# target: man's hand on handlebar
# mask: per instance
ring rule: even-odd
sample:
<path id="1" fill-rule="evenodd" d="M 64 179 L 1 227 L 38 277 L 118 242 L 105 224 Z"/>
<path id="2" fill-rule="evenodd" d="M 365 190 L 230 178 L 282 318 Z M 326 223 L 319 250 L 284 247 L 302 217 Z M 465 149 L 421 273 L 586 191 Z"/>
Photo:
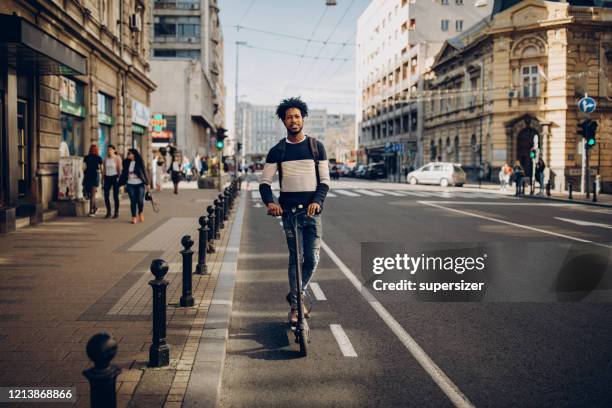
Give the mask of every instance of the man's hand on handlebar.
<path id="1" fill-rule="evenodd" d="M 320 205 L 317 203 L 312 203 L 308 205 L 307 215 L 309 216 L 313 216 L 319 213 L 320 213 L 321 209 Z"/>
<path id="2" fill-rule="evenodd" d="M 283 212 L 281 206 L 275 203 L 269 203 L 267 206 L 267 210 L 269 215 L 276 216 L 282 216 Z"/>

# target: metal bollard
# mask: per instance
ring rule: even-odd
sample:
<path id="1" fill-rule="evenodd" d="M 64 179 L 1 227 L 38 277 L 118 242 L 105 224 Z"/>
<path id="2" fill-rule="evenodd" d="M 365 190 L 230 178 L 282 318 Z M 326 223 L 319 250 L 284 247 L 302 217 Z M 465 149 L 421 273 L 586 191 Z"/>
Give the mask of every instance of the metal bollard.
<path id="1" fill-rule="evenodd" d="M 219 220 L 220 220 L 220 229 L 224 229 L 225 225 L 224 220 L 226 219 L 225 202 L 223 194 L 219 194 L 218 196 L 219 204 L 221 212 Z"/>
<path id="2" fill-rule="evenodd" d="M 572 181 L 569 181 L 568 185 L 569 197 L 568 197 L 571 201 L 573 198 L 573 194 L 572 196 L 573 189 L 573 185 Z"/>
<path id="3" fill-rule="evenodd" d="M 224 190 L 224 196 L 227 203 L 227 207 L 229 213 L 230 212 L 232 208 L 232 201 L 231 186 Z"/>
<path id="4" fill-rule="evenodd" d="M 597 184 L 598 183 L 594 182 L 592 184 L 592 202 L 597 202 Z"/>
<path id="5" fill-rule="evenodd" d="M 155 279 L 148 282 L 153 291 L 153 331 L 152 342 L 149 352 L 149 367 L 160 367 L 169 365 L 169 348 L 166 342 L 166 290 L 169 283 L 164 278 L 168 271 L 169 267 L 167 263 L 161 259 L 154 259 L 151 264 L 150 269 Z"/>
<path id="6" fill-rule="evenodd" d="M 182 295 L 180 299 L 180 307 L 190 307 L 194 305 L 194 300 L 192 294 L 192 272 L 193 250 L 190 249 L 193 246 L 194 242 L 188 234 L 182 237 L 181 243 L 184 248 L 181 252 L 183 265 L 182 266 L 183 281 L 182 284 Z"/>
<path id="7" fill-rule="evenodd" d="M 215 239 L 220 239 L 221 237 L 221 227 L 223 220 L 223 218 L 221 214 L 221 204 L 217 198 L 213 203 L 215 206 Z"/>
<path id="8" fill-rule="evenodd" d="M 198 250 L 198 262 L 196 266 L 196 274 L 206 274 L 207 272 L 206 257 L 207 247 L 206 247 L 208 239 L 209 234 L 208 223 L 208 218 L 205 216 L 201 216 L 198 221 L 200 225 L 199 231 Z"/>
<path id="9" fill-rule="evenodd" d="M 229 196 L 228 198 L 229 193 L 226 191 L 224 191 L 223 196 L 224 213 L 224 219 L 226 222 L 229 218 L 229 211 L 230 209 L 229 204 L 230 206 L 229 200 Z"/>
<path id="10" fill-rule="evenodd" d="M 90 384 L 90 408 L 117 408 L 116 387 L 116 380 L 121 371 L 119 367 L 110 364 L 117 352 L 117 343 L 110 333 L 102 332 L 91 337 L 86 346 L 86 351 L 89 358 L 94 363 L 94 367 L 88 369 L 83 371 L 83 375 L 87 378 Z"/>
<path id="11" fill-rule="evenodd" d="M 211 206 L 207 206 L 208 219 L 208 223 L 209 231 L 208 240 L 207 253 L 215 253 L 216 251 L 214 247 L 214 240 L 216 235 L 215 231 L 216 229 L 216 225 L 215 207 Z"/>
<path id="12" fill-rule="evenodd" d="M 231 189 L 228 189 L 227 191 L 226 198 L 228 201 L 228 203 L 230 211 L 234 208 L 234 197 L 232 191 L 231 193 Z"/>
<path id="13" fill-rule="evenodd" d="M 549 198 L 551 195 L 551 182 L 549 179 L 546 185 L 546 194 Z"/>

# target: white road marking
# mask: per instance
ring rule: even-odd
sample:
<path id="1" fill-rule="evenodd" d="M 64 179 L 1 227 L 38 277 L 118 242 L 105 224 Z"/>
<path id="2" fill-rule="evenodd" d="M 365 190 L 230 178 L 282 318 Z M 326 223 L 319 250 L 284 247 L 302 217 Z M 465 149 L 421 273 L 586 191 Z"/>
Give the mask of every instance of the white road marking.
<path id="1" fill-rule="evenodd" d="M 357 357 L 357 354 L 354 349 L 348 337 L 345 332 L 339 324 L 331 324 L 330 328 L 342 352 L 345 357 Z"/>
<path id="2" fill-rule="evenodd" d="M 454 204 L 477 205 L 482 205 L 505 206 L 534 206 L 565 207 L 569 207 L 574 204 L 552 203 L 539 203 L 535 202 L 531 203 L 525 202 L 491 202 L 481 201 L 483 202 L 475 201 L 418 201 L 418 203 L 425 204 L 433 203 L 440 204 Z"/>
<path id="3" fill-rule="evenodd" d="M 426 193 L 414 191 L 405 191 L 402 193 L 405 193 L 407 195 L 419 197 L 428 197 L 431 195 Z"/>
<path id="4" fill-rule="evenodd" d="M 261 197 L 260 196 L 259 191 L 253 191 L 252 190 L 251 195 L 253 199 L 257 199 Z"/>
<path id="5" fill-rule="evenodd" d="M 405 195 L 393 191 L 387 190 L 372 190 L 379 193 L 393 196 L 397 196 L 401 197 Z"/>
<path id="6" fill-rule="evenodd" d="M 329 192 L 326 194 L 326 197 L 337 197 L 337 195 L 333 193 Z"/>
<path id="7" fill-rule="evenodd" d="M 258 200 L 256 203 L 255 201 L 254 207 L 257 208 L 262 208 L 263 206 Z"/>
<path id="8" fill-rule="evenodd" d="M 597 246 L 608 248 L 612 248 L 612 245 L 608 245 L 567 235 L 545 230 L 542 229 L 519 224 L 495 218 L 460 210 L 445 207 L 437 203 L 422 201 L 418 201 L 420 203 L 453 212 L 473 217 L 508 225 L 541 233 L 568 239 L 571 240 L 586 243 L 590 243 Z M 513 206 L 518 204 L 509 204 Z M 500 205 L 504 205 L 503 203 L 499 203 Z"/>
<path id="9" fill-rule="evenodd" d="M 326 297 L 325 295 L 321 289 L 318 283 L 314 282 L 310 282 L 310 287 L 314 295 L 316 300 L 320 301 L 324 301 L 328 299 Z"/>
<path id="10" fill-rule="evenodd" d="M 612 229 L 612 226 L 607 224 L 591 222 L 587 221 L 576 220 L 558 217 L 555 217 L 555 219 L 571 223 L 582 226 L 586 226 L 599 227 L 608 229 Z"/>
<path id="11" fill-rule="evenodd" d="M 345 276 L 365 299 L 397 337 L 451 401 L 456 407 L 473 407 L 473 405 L 467 398 L 439 367 L 435 363 L 406 331 L 373 295 L 369 291 L 340 259 L 324 241 L 321 241 L 322 248 L 343 273 Z"/>
<path id="12" fill-rule="evenodd" d="M 359 197 L 360 195 L 350 191 L 344 190 L 333 190 L 339 194 L 352 197 Z"/>
<path id="13" fill-rule="evenodd" d="M 371 191 L 363 189 L 358 189 L 354 191 L 368 196 L 382 196 L 385 195 L 374 191 Z"/>

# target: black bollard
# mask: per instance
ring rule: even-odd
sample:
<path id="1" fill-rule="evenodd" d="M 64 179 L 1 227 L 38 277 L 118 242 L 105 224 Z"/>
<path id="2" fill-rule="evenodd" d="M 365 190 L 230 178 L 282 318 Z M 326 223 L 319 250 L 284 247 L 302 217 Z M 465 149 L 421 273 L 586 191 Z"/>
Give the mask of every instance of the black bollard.
<path id="1" fill-rule="evenodd" d="M 573 198 L 573 194 L 572 196 L 573 189 L 573 185 L 572 181 L 569 181 L 568 185 L 569 197 L 568 197 L 571 201 Z"/>
<path id="2" fill-rule="evenodd" d="M 87 378 L 90 384 L 90 408 L 117 408 L 116 387 L 116 380 L 121 371 L 119 367 L 110 364 L 117 352 L 117 343 L 109 333 L 101 332 L 91 337 L 86 346 L 86 351 L 89 358 L 94 363 L 94 367 L 88 369 L 83 371 L 83 375 Z"/>
<path id="3" fill-rule="evenodd" d="M 216 236 L 216 225 L 215 207 L 211 206 L 207 206 L 208 220 L 208 224 L 209 230 L 207 252 L 210 253 L 215 253 L 216 251 L 214 247 L 214 240 Z"/>
<path id="4" fill-rule="evenodd" d="M 593 182 L 592 185 L 592 202 L 597 202 L 597 186 L 596 182 Z"/>
<path id="5" fill-rule="evenodd" d="M 169 268 L 167 263 L 161 259 L 154 259 L 151 264 L 150 269 L 155 279 L 148 282 L 153 291 L 153 329 L 152 344 L 149 351 L 149 367 L 160 367 L 169 365 L 169 348 L 166 342 L 166 290 L 169 283 L 163 278 L 167 273 Z"/>
<path id="6" fill-rule="evenodd" d="M 232 195 L 231 189 L 228 189 L 226 193 L 226 198 L 228 201 L 229 210 L 231 211 L 234 207 L 233 193 Z"/>
<path id="7" fill-rule="evenodd" d="M 223 198 L 224 214 L 224 219 L 226 222 L 229 218 L 229 209 L 230 211 L 229 203 L 228 192 L 226 191 L 225 190 L 223 194 Z"/>
<path id="8" fill-rule="evenodd" d="M 220 216 L 219 220 L 220 224 L 220 229 L 224 229 L 225 225 L 224 220 L 226 219 L 225 210 L 225 206 L 224 197 L 221 193 L 220 195 L 219 193 L 218 198 L 220 209 Z"/>
<path id="9" fill-rule="evenodd" d="M 546 185 L 546 194 L 549 198 L 551 195 L 551 182 L 549 179 Z"/>
<path id="10" fill-rule="evenodd" d="M 181 243 L 184 248 L 181 252 L 183 264 L 182 267 L 183 280 L 182 285 L 182 295 L 180 299 L 180 307 L 190 307 L 194 305 L 194 300 L 192 294 L 192 272 L 193 250 L 190 250 L 194 243 L 194 242 L 188 234 L 182 237 Z"/>
<path id="11" fill-rule="evenodd" d="M 200 216 L 199 219 L 200 228 L 198 229 L 199 233 L 198 248 L 198 262 L 196 266 L 196 274 L 206 274 L 207 272 L 206 258 L 208 235 L 209 237 L 208 222 L 208 218 L 205 216 Z"/>
<path id="12" fill-rule="evenodd" d="M 220 239 L 220 231 L 222 223 L 222 217 L 220 203 L 218 199 L 214 199 L 215 213 L 215 239 Z"/>

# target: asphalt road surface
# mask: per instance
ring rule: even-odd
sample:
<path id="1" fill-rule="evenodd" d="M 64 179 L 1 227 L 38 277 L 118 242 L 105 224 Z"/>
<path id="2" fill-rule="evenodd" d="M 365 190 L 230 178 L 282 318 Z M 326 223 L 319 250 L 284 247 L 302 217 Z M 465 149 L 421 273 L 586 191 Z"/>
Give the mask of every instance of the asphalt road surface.
<path id="1" fill-rule="evenodd" d="M 612 282 L 610 278 L 612 242 L 611 213 L 610 209 L 519 199 L 503 194 L 461 189 L 355 182 L 334 182 L 323 213 L 323 245 L 320 262 L 309 292 L 315 303 L 310 324 L 312 337 L 307 358 L 301 358 L 287 325 L 287 248 L 279 219 L 267 216 L 252 180 L 248 194 L 230 331 L 221 395 L 221 407 L 321 406 L 430 407 L 458 406 L 497 407 L 612 407 Z M 481 302 L 427 302 L 402 292 L 373 291 L 367 272 L 362 273 L 362 242 L 380 242 L 388 246 L 421 251 L 429 247 L 474 244 L 488 252 L 491 270 L 504 271 Z"/>

